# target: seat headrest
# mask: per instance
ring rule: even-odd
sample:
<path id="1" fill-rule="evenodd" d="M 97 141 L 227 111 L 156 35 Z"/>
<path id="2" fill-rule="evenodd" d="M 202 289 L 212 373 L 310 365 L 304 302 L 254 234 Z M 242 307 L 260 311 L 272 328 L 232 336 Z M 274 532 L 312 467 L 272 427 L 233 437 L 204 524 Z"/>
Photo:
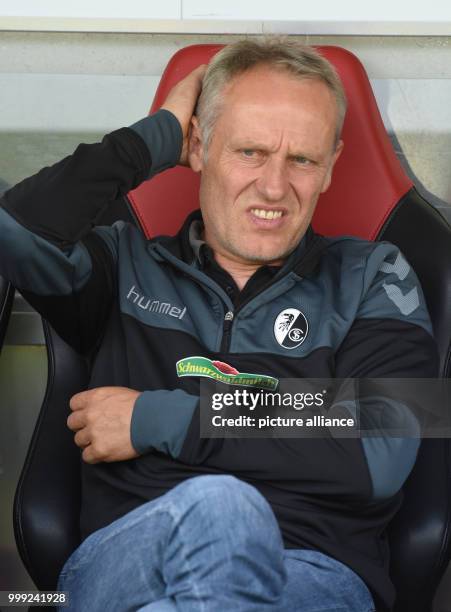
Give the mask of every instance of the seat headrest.
<path id="1" fill-rule="evenodd" d="M 321 195 L 313 220 L 315 230 L 326 235 L 348 234 L 367 239 L 375 239 L 393 208 L 412 186 L 396 156 L 384 126 L 366 73 L 361 63 L 350 51 L 334 46 L 321 46 L 316 49 L 334 65 L 344 85 L 348 100 L 348 109 L 344 125 L 342 137 L 345 144 L 344 150 L 335 167 L 331 186 L 327 192 Z M 199 176 L 187 168 L 177 167 L 166 171 L 141 185 L 129 194 L 129 198 L 147 236 L 176 233 L 188 213 L 199 206 L 198 198 Z M 170 60 L 163 74 L 150 111 L 155 112 L 163 102 L 173 85 L 201 63 L 207 63 L 216 52 L 221 49 L 222 45 L 193 45 L 180 50 Z"/>

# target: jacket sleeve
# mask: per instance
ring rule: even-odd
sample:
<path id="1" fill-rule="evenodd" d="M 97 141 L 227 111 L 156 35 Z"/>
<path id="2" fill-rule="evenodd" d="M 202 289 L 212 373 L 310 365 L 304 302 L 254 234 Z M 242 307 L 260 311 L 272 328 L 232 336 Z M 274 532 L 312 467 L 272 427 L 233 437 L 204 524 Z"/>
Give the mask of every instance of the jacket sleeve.
<path id="1" fill-rule="evenodd" d="M 26 179 L 5 193 L 0 203 L 0 271 L 53 326 L 60 335 L 79 351 L 86 351 L 96 343 L 106 321 L 115 289 L 116 273 L 115 247 L 122 226 L 100 230 L 94 229 L 98 219 L 109 204 L 140 184 L 144 180 L 178 162 L 182 141 L 180 124 L 169 111 L 160 111 L 128 128 L 121 128 L 104 137 L 101 143 L 80 145 L 72 155 Z"/>
<path id="2" fill-rule="evenodd" d="M 417 276 L 401 252 L 393 245 L 383 242 L 373 252 L 367 264 L 367 275 L 365 279 L 364 296 L 355 320 L 336 356 L 336 377 L 357 379 L 361 381 L 357 407 L 361 431 L 361 442 L 371 479 L 373 495 L 376 499 L 387 497 L 399 490 L 413 468 L 420 445 L 421 431 L 421 414 L 415 414 L 413 402 L 409 402 L 408 394 L 402 392 L 399 397 L 391 391 L 396 389 L 392 383 L 382 383 L 377 393 L 371 392 L 374 385 L 369 379 L 401 379 L 400 387 L 407 384 L 405 379 L 426 378 L 436 378 L 438 374 L 438 353 L 424 296 Z M 394 435 L 397 430 L 403 433 L 399 436 Z"/>
<path id="3" fill-rule="evenodd" d="M 417 422 L 407 406 L 388 397 L 368 397 L 360 403 L 362 428 L 373 430 L 370 437 L 337 437 L 329 433 L 313 438 L 276 438 L 255 439 L 245 438 L 211 439 L 201 438 L 199 429 L 200 411 L 199 399 L 182 391 L 153 391 L 142 394 L 137 402 L 133 418 L 136 426 L 132 430 L 141 452 L 154 448 L 189 464 L 204 464 L 227 472 L 251 474 L 266 480 L 289 480 L 303 483 L 312 490 L 327 482 L 327 493 L 356 497 L 358 488 L 366 499 L 380 500 L 391 497 L 399 490 L 414 465 L 419 445 L 419 430 Z M 376 248 L 368 260 L 360 305 L 356 318 L 335 355 L 335 377 L 340 378 L 433 378 L 437 376 L 438 358 L 427 309 L 417 277 L 405 259 L 392 244 Z M 333 416 L 356 416 L 356 403 L 339 400 L 331 407 Z M 409 435 L 402 437 L 384 435 L 384 431 L 397 428 L 409 430 Z"/>

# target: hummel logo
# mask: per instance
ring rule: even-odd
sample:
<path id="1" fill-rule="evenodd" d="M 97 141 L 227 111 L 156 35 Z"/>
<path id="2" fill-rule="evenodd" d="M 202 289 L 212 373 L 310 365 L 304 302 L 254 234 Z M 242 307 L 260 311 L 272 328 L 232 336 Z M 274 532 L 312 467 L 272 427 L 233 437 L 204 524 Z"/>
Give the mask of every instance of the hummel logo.
<path id="1" fill-rule="evenodd" d="M 420 303 L 417 287 L 414 287 L 404 295 L 398 285 L 383 283 L 382 285 L 388 297 L 398 308 L 403 315 L 407 316 L 414 312 L 418 307 Z"/>
<path id="2" fill-rule="evenodd" d="M 411 314 L 420 306 L 420 301 L 417 287 L 415 286 L 405 293 L 396 284 L 383 282 L 382 285 L 388 297 L 396 306 L 405 317 Z M 407 277 L 410 271 L 410 266 L 401 253 L 399 251 L 393 264 L 384 260 L 380 266 L 379 270 L 387 275 L 392 274 L 396 275 L 400 281 L 404 281 Z"/>
<path id="3" fill-rule="evenodd" d="M 144 310 L 174 317 L 179 319 L 183 318 L 186 312 L 186 306 L 182 309 L 173 305 L 168 302 L 163 302 L 159 300 L 153 300 L 144 296 L 137 292 L 134 285 L 133 285 L 126 296 L 127 300 L 131 301 Z"/>
<path id="4" fill-rule="evenodd" d="M 382 263 L 379 269 L 383 272 L 387 274 L 393 273 L 396 274 L 399 280 L 404 280 L 408 275 L 411 267 L 399 251 L 395 261 L 393 264 L 388 262 L 385 259 Z"/>

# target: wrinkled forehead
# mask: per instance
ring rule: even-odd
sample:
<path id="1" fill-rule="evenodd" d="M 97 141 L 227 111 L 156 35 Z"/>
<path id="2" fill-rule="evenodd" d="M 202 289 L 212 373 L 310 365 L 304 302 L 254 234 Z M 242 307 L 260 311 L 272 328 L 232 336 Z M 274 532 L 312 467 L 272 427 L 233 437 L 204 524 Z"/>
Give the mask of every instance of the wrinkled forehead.
<path id="1" fill-rule="evenodd" d="M 221 98 L 229 103 L 234 99 L 246 96 L 265 94 L 269 91 L 279 96 L 289 93 L 294 97 L 300 96 L 299 102 L 301 102 L 305 91 L 315 89 L 315 95 L 327 98 L 332 104 L 336 106 L 336 99 L 329 85 L 318 75 L 303 75 L 292 72 L 284 66 L 279 66 L 260 64 L 234 76 L 222 87 Z"/>
<path id="2" fill-rule="evenodd" d="M 220 131 L 225 135 L 246 134 L 253 138 L 287 136 L 297 139 L 306 137 L 318 138 L 322 143 L 330 140 L 334 143 L 337 123 L 337 106 L 335 98 L 327 85 L 320 78 L 301 78 L 293 75 L 285 70 L 275 70 L 265 66 L 242 73 L 225 86 L 221 101 L 221 107 L 213 132 Z"/>

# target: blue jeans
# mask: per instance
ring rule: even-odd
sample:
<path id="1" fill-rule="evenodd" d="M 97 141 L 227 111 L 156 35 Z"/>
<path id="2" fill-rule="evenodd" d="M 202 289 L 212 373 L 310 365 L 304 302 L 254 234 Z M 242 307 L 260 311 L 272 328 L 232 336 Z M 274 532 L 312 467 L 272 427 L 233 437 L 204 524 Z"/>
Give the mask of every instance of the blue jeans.
<path id="1" fill-rule="evenodd" d="M 155 612 L 333 612 L 369 612 L 375 610 L 372 598 L 363 581 L 347 566 L 317 551 L 299 549 L 284 549 L 279 528 L 269 504 L 255 488 L 231 476 L 226 475 L 214 476 L 207 475 L 188 479 L 164 495 L 135 509 L 106 527 L 91 534 L 69 558 L 60 574 L 58 590 L 69 591 L 70 605 L 60 610 L 81 612 L 128 611 Z"/>

